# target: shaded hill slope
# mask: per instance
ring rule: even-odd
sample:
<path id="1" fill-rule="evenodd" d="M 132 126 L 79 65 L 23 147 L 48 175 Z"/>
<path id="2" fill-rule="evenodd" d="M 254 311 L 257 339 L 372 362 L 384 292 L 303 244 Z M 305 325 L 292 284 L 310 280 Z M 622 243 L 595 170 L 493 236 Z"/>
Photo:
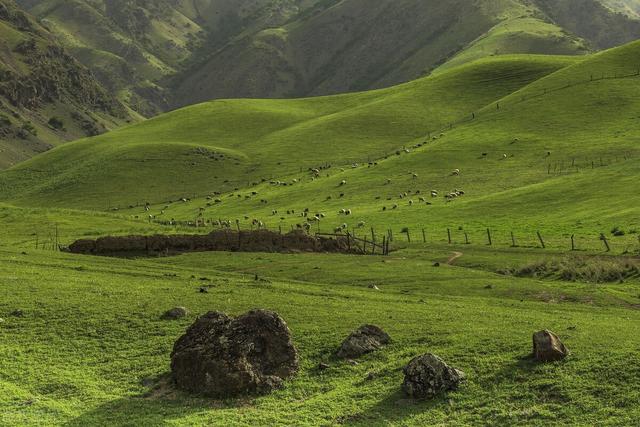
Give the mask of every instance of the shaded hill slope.
<path id="1" fill-rule="evenodd" d="M 0 168 L 14 164 L 63 141 L 100 133 L 118 126 L 131 118 L 129 112 L 97 82 L 92 74 L 65 51 L 49 32 L 40 26 L 28 15 L 16 7 L 13 1 L 2 0 L 0 4 Z"/>

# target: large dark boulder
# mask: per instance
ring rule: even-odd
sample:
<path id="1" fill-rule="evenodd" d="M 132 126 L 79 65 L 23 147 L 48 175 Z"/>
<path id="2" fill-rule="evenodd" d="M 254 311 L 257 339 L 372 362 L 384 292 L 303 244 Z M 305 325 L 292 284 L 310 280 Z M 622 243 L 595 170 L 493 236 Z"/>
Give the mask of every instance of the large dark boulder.
<path id="1" fill-rule="evenodd" d="M 368 353 L 375 351 L 381 348 L 385 345 L 391 342 L 390 336 L 380 328 L 374 325 L 363 325 L 348 336 L 343 342 L 337 352 L 337 356 L 341 358 L 356 358 Z"/>
<path id="2" fill-rule="evenodd" d="M 186 391 L 216 398 L 225 398 L 251 394 L 264 394 L 281 387 L 284 380 L 296 374 L 299 362 L 297 351 L 292 343 L 290 332 L 284 320 L 274 312 L 262 310 L 254 310 L 234 319 L 221 312 L 210 312 L 197 320 L 175 344 L 171 357 L 171 367 L 173 378 L 178 387 Z"/>
<path id="3" fill-rule="evenodd" d="M 405 376 L 402 388 L 409 397 L 416 399 L 431 399 L 444 392 L 457 389 L 465 377 L 463 372 L 449 366 L 440 358 L 434 354 L 427 353 L 413 359 L 404 369 Z"/>
<path id="4" fill-rule="evenodd" d="M 566 358 L 569 352 L 565 345 L 561 341 L 557 335 L 552 332 L 547 330 L 537 332 L 533 336 L 533 357 L 540 362 L 549 362 L 558 361 Z"/>

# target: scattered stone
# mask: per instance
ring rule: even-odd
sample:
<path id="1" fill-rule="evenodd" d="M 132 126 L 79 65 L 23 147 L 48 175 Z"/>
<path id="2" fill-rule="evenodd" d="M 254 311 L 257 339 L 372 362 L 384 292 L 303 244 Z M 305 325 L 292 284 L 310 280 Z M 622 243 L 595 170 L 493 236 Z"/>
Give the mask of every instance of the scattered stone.
<path id="1" fill-rule="evenodd" d="M 380 289 L 374 284 L 370 284 L 368 287 L 369 289 L 378 290 Z"/>
<path id="2" fill-rule="evenodd" d="M 350 359 L 347 360 L 347 361 L 350 365 L 354 366 L 358 366 L 359 364 L 356 360 Z"/>
<path id="3" fill-rule="evenodd" d="M 14 309 L 10 314 L 11 316 L 16 317 L 23 317 L 24 315 L 24 311 L 20 309 Z"/>
<path id="4" fill-rule="evenodd" d="M 368 372 L 366 376 L 366 380 L 370 381 L 374 380 L 377 376 L 374 372 Z"/>
<path id="5" fill-rule="evenodd" d="M 413 359 L 403 370 L 405 377 L 402 386 L 403 391 L 410 397 L 416 399 L 431 399 L 441 393 L 452 390 L 456 390 L 465 377 L 463 372 L 449 366 L 440 358 L 434 354 L 427 353 Z"/>
<path id="6" fill-rule="evenodd" d="M 489 289 L 487 290 L 493 289 L 493 285 L 489 284 L 490 285 L 487 285 L 483 288 L 485 289 Z"/>
<path id="7" fill-rule="evenodd" d="M 165 312 L 161 317 L 162 320 L 177 320 L 185 317 L 188 315 L 188 311 L 186 308 L 182 307 L 175 307 Z"/>
<path id="8" fill-rule="evenodd" d="M 330 368 L 330 365 L 329 365 L 325 363 L 319 363 L 318 368 L 320 371 L 326 370 Z"/>
<path id="9" fill-rule="evenodd" d="M 536 360 L 540 362 L 549 362 L 563 360 L 569 353 L 569 351 L 561 341 L 557 335 L 552 332 L 547 330 L 537 332 L 533 336 L 533 355 Z"/>
<path id="10" fill-rule="evenodd" d="M 221 312 L 209 312 L 190 326 L 185 334 L 176 341 L 171 357 L 171 368 L 173 379 L 178 387 L 186 391 L 216 398 L 228 398 L 241 395 L 268 393 L 282 386 L 284 380 L 293 376 L 297 373 L 299 363 L 298 354 L 291 340 L 291 334 L 284 320 L 276 313 L 264 310 L 254 310 L 236 318 L 232 318 Z"/>
<path id="11" fill-rule="evenodd" d="M 208 288 L 204 287 L 200 287 L 199 289 L 199 293 L 208 293 Z"/>
<path id="12" fill-rule="evenodd" d="M 391 340 L 388 334 L 378 327 L 374 325 L 363 325 L 355 331 L 350 334 L 341 345 L 336 355 L 341 358 L 356 358 L 379 349 L 384 345 L 389 344 Z"/>
<path id="13" fill-rule="evenodd" d="M 435 262 L 433 265 L 433 267 L 440 267 L 440 263 L 439 262 Z"/>

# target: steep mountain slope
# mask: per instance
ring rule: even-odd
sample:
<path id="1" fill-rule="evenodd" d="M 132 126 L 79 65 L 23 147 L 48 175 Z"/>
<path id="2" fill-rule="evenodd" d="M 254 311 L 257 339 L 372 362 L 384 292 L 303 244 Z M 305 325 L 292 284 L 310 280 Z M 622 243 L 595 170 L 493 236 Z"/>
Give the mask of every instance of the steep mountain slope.
<path id="1" fill-rule="evenodd" d="M 193 54 L 205 38 L 210 49 L 215 50 L 243 31 L 256 31 L 272 25 L 280 25 L 293 13 L 298 11 L 297 1 L 249 0 L 134 0 L 18 0 L 20 4 L 41 19 L 42 24 L 58 35 L 73 55 L 92 70 L 104 85 L 117 94 L 120 99 L 142 115 L 150 117 L 167 108 L 171 101 L 167 92 L 165 78 L 174 75 L 182 68 L 183 62 L 195 61 Z"/>
<path id="2" fill-rule="evenodd" d="M 146 116 L 153 115 L 165 108 L 167 104 L 163 87 L 159 84 L 164 77 L 175 73 L 180 62 L 188 58 L 202 36 L 202 29 L 195 21 L 194 10 L 184 10 L 168 0 L 141 1 L 111 0 L 98 1 L 76 0 L 48 0 L 44 1 L 22 0 L 18 2 L 41 19 L 42 24 L 56 34 L 74 56 L 93 71 L 103 85 L 138 112 Z"/>
<path id="3" fill-rule="evenodd" d="M 382 87 L 420 77 L 455 57 L 455 64 L 491 55 L 514 53 L 579 54 L 624 43 L 640 37 L 640 22 L 613 12 L 596 0 L 513 1 L 509 0 L 446 1 L 384 0 L 373 3 L 363 0 L 346 0 L 317 5 L 313 11 L 302 15 L 280 27 L 243 35 L 221 49 L 217 46 L 211 53 L 201 55 L 209 58 L 205 63 L 194 66 L 178 76 L 174 105 L 181 106 L 214 98 L 249 97 L 281 97 L 328 94 Z"/>
<path id="4" fill-rule="evenodd" d="M 640 17 L 640 0 L 602 0 L 602 3 L 614 10 L 628 15 L 636 18 Z"/>
<path id="5" fill-rule="evenodd" d="M 65 51 L 49 33 L 26 14 L 17 8 L 13 1 L 1 0 L 0 5 L 0 168 L 14 164 L 63 141 L 98 134 L 122 124 L 131 119 L 127 110 L 101 87 L 92 74 Z"/>
<path id="6" fill-rule="evenodd" d="M 18 0 L 21 4 L 39 17 L 45 25 L 58 35 L 73 54 L 99 77 L 101 82 L 132 108 L 148 118 L 163 110 L 218 98 L 274 98 L 332 94 L 384 87 L 416 79 L 445 64 L 446 68 L 486 56 L 515 53 L 582 54 L 640 38 L 640 22 L 614 10 L 631 10 L 633 1 L 604 7 L 599 0 L 453 0 L 449 1 L 419 0 L 328 0 L 133 0 Z"/>

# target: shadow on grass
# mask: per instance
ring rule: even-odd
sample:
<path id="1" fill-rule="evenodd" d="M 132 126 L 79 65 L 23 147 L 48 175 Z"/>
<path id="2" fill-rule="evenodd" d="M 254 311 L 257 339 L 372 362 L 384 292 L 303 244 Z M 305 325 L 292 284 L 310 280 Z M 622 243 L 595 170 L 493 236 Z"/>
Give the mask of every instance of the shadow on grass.
<path id="1" fill-rule="evenodd" d="M 188 416 L 207 412 L 239 409 L 253 405 L 252 398 L 223 400 L 216 400 L 193 396 L 175 389 L 167 375 L 158 378 L 150 390 L 144 394 L 130 396 L 107 402 L 95 408 L 64 424 L 67 427 L 76 427 L 94 425 L 143 426 L 164 425 L 168 421 L 182 419 Z"/>
<path id="2" fill-rule="evenodd" d="M 366 426 L 377 425 L 401 424 L 405 420 L 432 410 L 442 411 L 449 409 L 449 397 L 446 393 L 441 396 L 431 400 L 413 399 L 408 398 L 398 387 L 398 390 L 390 394 L 379 402 L 363 411 L 349 415 L 342 416 L 337 420 L 337 424 Z"/>

